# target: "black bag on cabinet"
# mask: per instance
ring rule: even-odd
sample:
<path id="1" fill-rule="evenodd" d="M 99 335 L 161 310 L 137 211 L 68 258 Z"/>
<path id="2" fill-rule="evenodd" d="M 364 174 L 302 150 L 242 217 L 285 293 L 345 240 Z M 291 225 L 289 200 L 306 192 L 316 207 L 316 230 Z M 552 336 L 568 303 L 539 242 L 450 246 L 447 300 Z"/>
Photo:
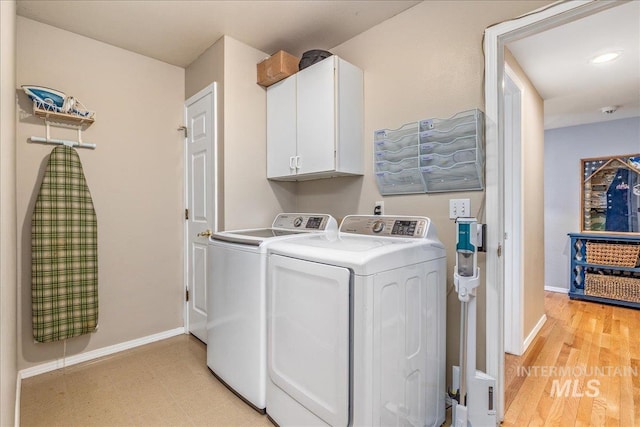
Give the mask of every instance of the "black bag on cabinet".
<path id="1" fill-rule="evenodd" d="M 304 52 L 299 63 L 299 70 L 302 70 L 333 55 L 332 53 L 324 50 L 319 50 L 311 50 Z"/>

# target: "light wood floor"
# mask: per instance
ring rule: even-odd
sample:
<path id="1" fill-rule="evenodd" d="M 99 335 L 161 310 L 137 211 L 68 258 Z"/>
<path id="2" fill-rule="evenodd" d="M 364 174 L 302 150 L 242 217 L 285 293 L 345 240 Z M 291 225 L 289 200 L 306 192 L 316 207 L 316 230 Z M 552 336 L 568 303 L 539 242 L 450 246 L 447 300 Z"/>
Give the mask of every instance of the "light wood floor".
<path id="1" fill-rule="evenodd" d="M 524 355 L 520 357 L 506 355 L 505 398 L 506 411 L 503 426 L 595 426 L 640 427 L 640 311 L 631 309 L 595 303 L 570 300 L 566 294 L 548 292 L 544 295 L 547 321 Z"/>

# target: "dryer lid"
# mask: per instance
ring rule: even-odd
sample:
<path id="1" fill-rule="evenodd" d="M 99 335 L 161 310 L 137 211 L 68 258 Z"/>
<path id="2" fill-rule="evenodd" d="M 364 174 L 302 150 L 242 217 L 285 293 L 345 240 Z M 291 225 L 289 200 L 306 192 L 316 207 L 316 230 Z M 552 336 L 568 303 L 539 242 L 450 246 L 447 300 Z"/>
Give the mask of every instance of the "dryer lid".
<path id="1" fill-rule="evenodd" d="M 271 243 L 267 252 L 295 258 L 349 268 L 357 275 L 367 275 L 441 258 L 446 256 L 443 245 L 438 241 L 433 241 L 426 239 L 405 239 L 352 235 L 341 233 L 338 237 L 329 235 L 316 234 Z"/>

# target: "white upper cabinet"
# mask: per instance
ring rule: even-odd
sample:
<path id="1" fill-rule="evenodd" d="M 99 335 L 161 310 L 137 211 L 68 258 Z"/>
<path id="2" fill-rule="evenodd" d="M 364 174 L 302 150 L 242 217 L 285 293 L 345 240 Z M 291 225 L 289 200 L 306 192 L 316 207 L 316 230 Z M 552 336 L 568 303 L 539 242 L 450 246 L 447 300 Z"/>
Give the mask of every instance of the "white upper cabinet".
<path id="1" fill-rule="evenodd" d="M 363 74 L 361 70 L 336 56 L 331 56 L 268 88 L 267 93 L 267 178 L 277 180 L 304 180 L 337 176 L 363 174 Z"/>

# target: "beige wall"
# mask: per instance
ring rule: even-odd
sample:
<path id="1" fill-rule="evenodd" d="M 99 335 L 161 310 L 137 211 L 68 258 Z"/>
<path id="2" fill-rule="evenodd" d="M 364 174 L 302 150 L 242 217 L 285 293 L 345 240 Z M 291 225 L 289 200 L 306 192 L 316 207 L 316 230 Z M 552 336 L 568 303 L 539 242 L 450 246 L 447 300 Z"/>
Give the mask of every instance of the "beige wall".
<path id="1" fill-rule="evenodd" d="M 224 141 L 225 151 L 224 167 L 225 173 L 225 228 L 230 229 L 265 226 L 272 222 L 275 215 L 283 211 L 296 211 L 296 184 L 266 181 L 266 90 L 256 83 L 256 64 L 268 55 L 229 37 L 225 37 L 225 137 Z"/>
<path id="2" fill-rule="evenodd" d="M 85 140 L 98 143 L 98 149 L 79 151 L 98 214 L 100 241 L 100 330 L 95 334 L 70 340 L 66 352 L 71 355 L 182 326 L 182 235 L 183 189 L 182 136 L 174 129 L 183 122 L 183 100 L 214 81 L 218 81 L 218 116 L 222 190 L 224 229 L 267 225 L 277 212 L 294 210 L 328 212 L 339 218 L 352 213 L 371 213 L 375 200 L 385 200 L 386 213 L 427 215 L 432 218 L 448 251 L 448 271 L 454 265 L 455 226 L 448 218 L 448 199 L 470 197 L 473 213 L 479 213 L 483 192 L 380 197 L 372 172 L 372 143 L 365 143 L 365 176 L 292 183 L 266 181 L 266 91 L 255 84 L 255 64 L 266 55 L 225 35 L 185 70 L 19 17 L 18 30 L 18 84 L 38 84 L 66 90 L 97 111 L 97 121 L 85 134 Z M 424 2 L 331 50 L 365 71 L 365 135 L 371 136 L 376 129 L 398 127 L 404 123 L 430 117 L 446 117 L 463 110 L 483 107 L 483 76 L 482 33 L 487 26 L 523 14 L 550 2 L 530 1 Z M 19 368 L 24 368 L 62 356 L 62 344 L 33 345 L 30 328 L 30 216 L 45 159 L 52 147 L 25 142 L 29 135 L 43 135 L 44 125 L 29 116 L 29 104 L 20 92 L 17 153 L 19 279 Z M 453 292 L 448 295 L 448 366 L 457 361 L 459 317 L 457 296 Z M 478 331 L 484 337 L 484 289 L 480 289 Z M 484 352 L 479 350 L 479 367 L 484 366 Z"/>
<path id="3" fill-rule="evenodd" d="M 514 72 L 519 81 L 524 85 L 522 96 L 522 142 L 521 146 L 522 176 L 521 187 L 522 203 L 521 209 L 522 215 L 522 280 L 524 309 L 522 338 L 526 339 L 544 314 L 544 158 L 544 102 L 527 76 L 511 53 L 505 48 L 505 61 Z"/>
<path id="4" fill-rule="evenodd" d="M 224 228 L 225 217 L 224 208 L 224 160 L 224 101 L 225 97 L 224 62 L 224 57 L 225 37 L 222 37 L 206 50 L 192 63 L 185 70 L 185 96 L 187 99 L 193 96 L 213 82 L 217 82 L 216 93 L 216 117 L 218 125 L 217 128 L 217 154 L 216 163 L 218 173 L 216 187 L 218 191 L 216 196 L 218 207 L 218 223 L 213 225 L 215 230 L 220 230 Z"/>
<path id="5" fill-rule="evenodd" d="M 0 426 L 14 425 L 17 367 L 16 301 L 17 289 L 16 266 L 16 200 L 15 125 L 15 35 L 16 26 L 15 1 L 0 1 L 0 233 L 1 237 L 0 242 Z"/>
<path id="6" fill-rule="evenodd" d="M 99 327 L 97 332 L 68 340 L 65 354 L 69 356 L 177 328 L 183 325 L 183 176 L 183 136 L 175 129 L 183 123 L 184 89 L 184 70 L 180 68 L 30 20 L 18 17 L 17 50 L 17 85 L 34 84 L 56 88 L 78 98 L 89 108 L 97 111 L 96 121 L 83 135 L 84 141 L 98 144 L 96 150 L 78 149 L 97 213 L 99 247 Z M 47 157 L 53 146 L 26 142 L 31 135 L 44 136 L 44 124 L 31 116 L 31 106 L 25 95 L 19 90 L 19 115 L 17 129 L 17 194 L 19 277 L 19 333 L 18 366 L 22 369 L 63 357 L 63 342 L 34 344 L 31 329 L 30 267 L 30 238 L 31 214 Z M 75 133 L 55 128 L 52 137 L 75 138 Z"/>
<path id="7" fill-rule="evenodd" d="M 194 95 L 214 81 L 218 83 L 218 102 L 221 103 L 224 98 L 224 59 L 225 37 L 222 37 L 206 50 L 193 62 L 185 69 L 185 96 L 188 98 Z"/>
<path id="8" fill-rule="evenodd" d="M 224 220 L 220 225 L 222 229 L 234 229 L 265 226 L 270 224 L 277 213 L 296 210 L 296 183 L 277 183 L 266 180 L 266 90 L 256 84 L 256 64 L 269 55 L 225 35 L 186 69 L 185 80 L 186 95 L 190 96 L 213 81 L 218 81 L 219 85 L 218 108 L 219 125 L 218 144 L 224 149 L 221 154 L 222 168 L 221 183 L 222 195 L 219 199 Z"/>
<path id="9" fill-rule="evenodd" d="M 385 200 L 385 213 L 424 215 L 432 218 L 442 241 L 448 249 L 448 271 L 454 268 L 455 225 L 448 217 L 448 199 L 453 198 L 471 198 L 472 213 L 477 214 L 483 200 L 483 192 L 473 192 L 381 197 L 376 186 L 373 173 L 372 135 L 375 129 L 398 127 L 405 123 L 431 117 L 447 117 L 457 112 L 473 108 L 483 108 L 483 80 L 484 58 L 482 52 L 482 35 L 485 28 L 495 23 L 521 15 L 549 3 L 549 1 L 479 1 L 469 2 L 430 1 L 422 3 L 390 19 L 331 50 L 364 70 L 365 104 L 365 176 L 361 178 L 341 178 L 298 183 L 298 208 L 303 211 L 326 210 L 338 217 L 354 213 L 372 213 L 375 200 Z M 455 292 L 449 293 L 447 301 L 447 358 L 449 366 L 458 360 L 459 303 Z M 483 338 L 485 334 L 484 286 L 480 286 L 478 302 L 478 366 L 483 368 L 485 358 Z M 484 267 L 484 256 L 480 255 L 479 260 Z M 448 286 L 451 291 L 452 279 L 448 278 Z"/>

